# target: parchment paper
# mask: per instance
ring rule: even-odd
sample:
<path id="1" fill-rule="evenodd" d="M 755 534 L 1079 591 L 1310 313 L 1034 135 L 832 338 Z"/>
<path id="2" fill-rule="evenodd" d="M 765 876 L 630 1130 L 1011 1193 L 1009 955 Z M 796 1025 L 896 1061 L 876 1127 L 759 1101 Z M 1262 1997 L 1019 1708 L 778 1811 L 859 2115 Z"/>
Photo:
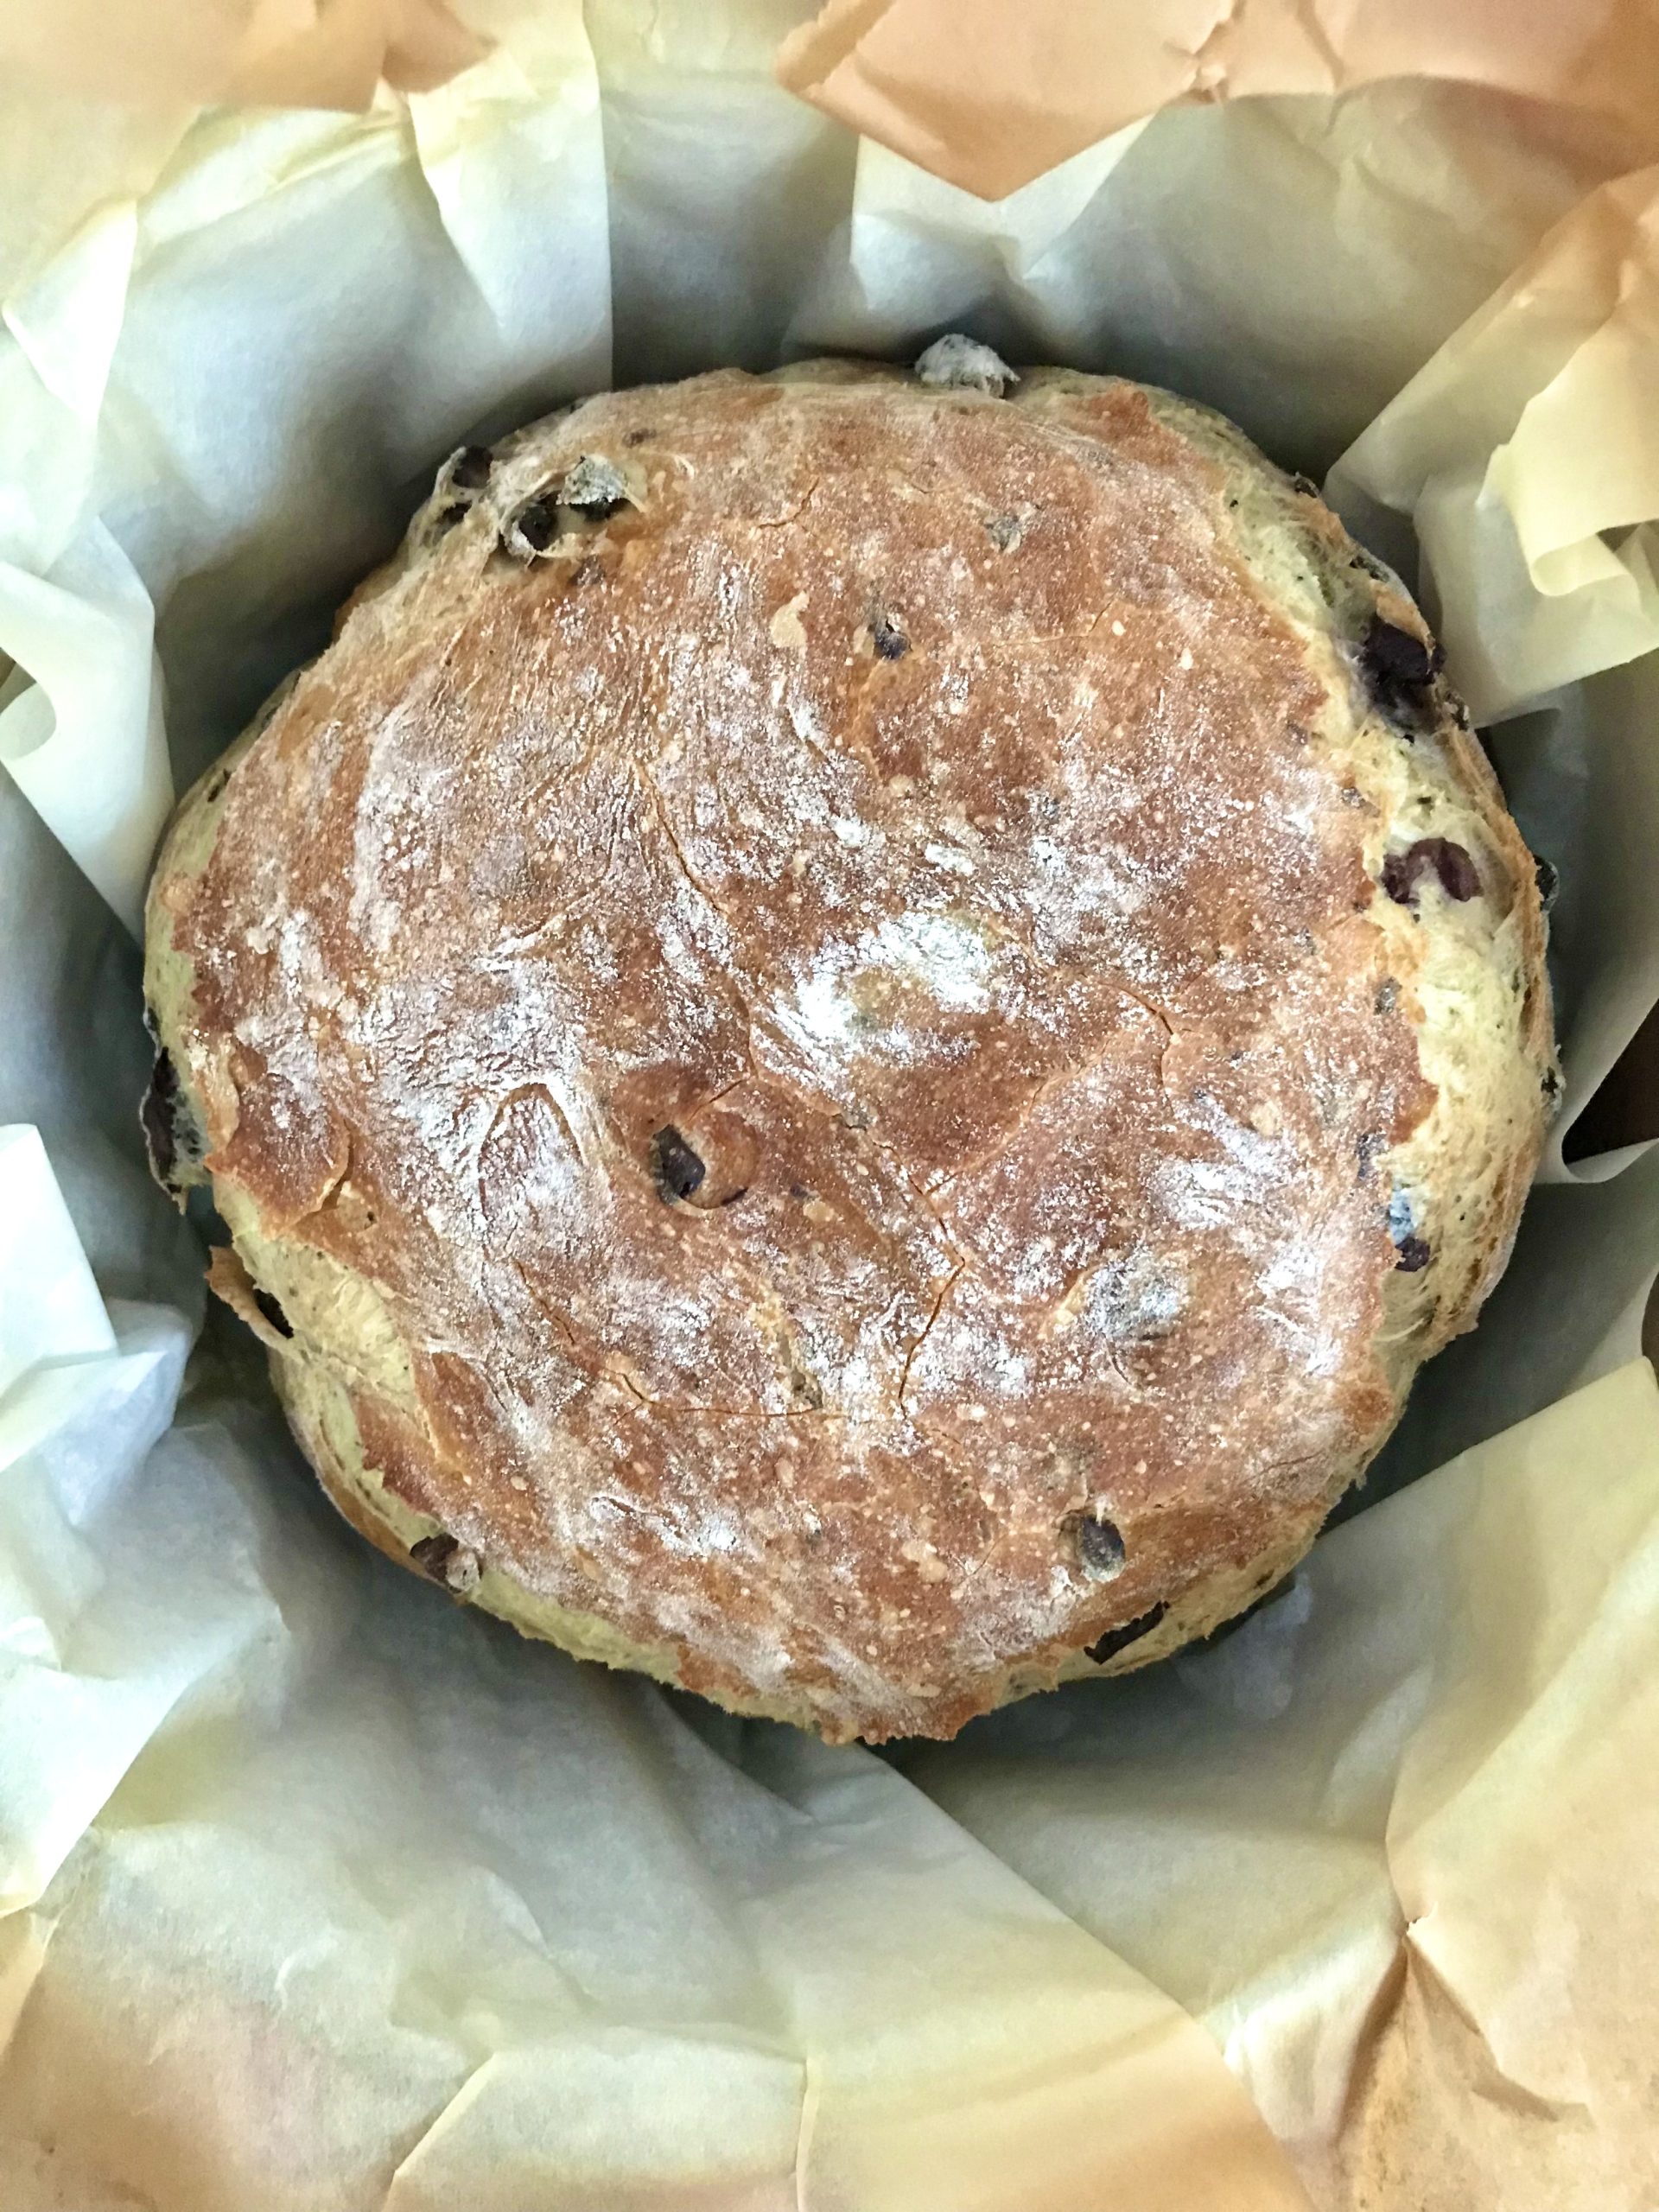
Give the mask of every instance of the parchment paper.
<path id="1" fill-rule="evenodd" d="M 431 90 L 488 52 L 488 41 L 467 28 L 442 0 L 334 0 L 324 9 L 286 0 L 175 0 L 112 10 L 92 0 L 62 0 L 51 10 L 10 10 L 0 22 L 0 58 L 9 79 L 29 89 L 90 94 L 124 105 L 229 98 L 253 105 L 367 105 L 381 80 L 407 92 Z"/>
<path id="2" fill-rule="evenodd" d="M 454 15 L 488 50 L 447 83 L 395 94 L 321 70 L 306 92 L 363 112 L 192 113 L 200 81 L 119 116 L 59 86 L 23 143 L 0 134 L 0 650 L 18 662 L 0 721 L 0 2202 L 178 2212 L 436 2208 L 946 2208 L 1648 2207 L 1656 2178 L 1641 2082 L 1656 2063 L 1653 1698 L 1659 1421 L 1637 1347 L 1659 1251 L 1659 1171 L 1640 1149 L 1553 1171 L 1485 1325 L 1427 1376 L 1372 1497 L 1599 1377 L 1591 1389 L 1334 1531 L 1286 1596 L 1229 1637 L 1147 1677 L 1041 1700 L 914 1755 L 831 1751 L 524 1644 L 398 1576 L 333 1521 L 282 1433 L 245 1338 L 216 1317 L 176 1399 L 200 1300 L 190 1236 L 143 1178 L 130 1112 L 144 1064 L 130 920 L 158 819 L 388 543 L 443 452 L 597 383 L 846 346 L 901 353 L 963 325 L 1013 351 L 1154 376 L 1228 408 L 1287 463 L 1325 470 L 1381 549 L 1424 565 L 1461 677 L 1491 671 L 1499 755 L 1529 834 L 1564 870 L 1555 947 L 1573 1116 L 1659 994 L 1648 876 L 1659 822 L 1642 534 L 1653 519 L 1651 234 L 1639 99 L 1637 15 L 1519 22 L 1504 71 L 1476 63 L 1497 34 L 1457 9 L 1412 30 L 1413 76 L 1337 99 L 1280 97 L 1306 79 L 1236 59 L 1228 81 L 1264 95 L 1217 107 L 1060 99 L 1065 45 L 1026 46 L 1016 191 L 986 201 L 788 96 L 771 65 L 804 7 L 521 3 Z M 958 179 L 1007 67 L 971 72 L 935 29 L 929 156 Z M 1387 74 L 1363 10 L 1339 84 Z M 1190 23 L 1120 23 L 1123 84 L 1147 37 Z"/>
<path id="3" fill-rule="evenodd" d="M 1656 122 L 1650 92 L 1659 57 L 1659 29 L 1641 0 L 1585 0 L 1567 10 L 1545 0 L 1446 7 L 1433 0 L 1294 0 L 1249 8 L 1230 0 L 1165 0 L 1153 10 L 1123 0 L 1079 9 L 1063 0 L 834 0 L 795 34 L 779 58 L 782 80 L 857 130 L 958 184 L 1001 198 L 1104 137 L 1173 104 L 1285 93 L 1336 94 L 1395 77 L 1479 86 L 1587 110 L 1622 145 L 1652 144 Z"/>

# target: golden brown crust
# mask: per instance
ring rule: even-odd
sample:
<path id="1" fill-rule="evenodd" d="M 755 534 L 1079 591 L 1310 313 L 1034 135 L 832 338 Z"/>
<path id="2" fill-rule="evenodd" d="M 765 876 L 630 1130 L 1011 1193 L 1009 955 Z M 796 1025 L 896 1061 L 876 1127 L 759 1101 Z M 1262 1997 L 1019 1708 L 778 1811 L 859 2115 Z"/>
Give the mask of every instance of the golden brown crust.
<path id="1" fill-rule="evenodd" d="M 1002 1696 L 1099 1664 L 1135 1664 L 1249 1600 L 1260 1562 L 1287 1565 L 1389 1430 L 1417 1360 L 1473 1314 L 1511 1234 L 1540 1141 L 1551 1036 L 1532 863 L 1444 686 L 1409 665 L 1421 618 L 1329 517 L 1211 417 L 1128 384 L 1036 372 L 1007 403 L 869 369 L 824 365 L 605 396 L 442 478 L 398 563 L 359 591 L 334 646 L 293 688 L 222 783 L 188 802 L 153 887 L 149 988 L 245 1262 L 282 1304 L 283 1392 L 338 1503 L 396 1555 L 386 1518 L 454 1535 L 524 1624 L 590 1616 L 709 1695 L 846 1734 L 949 1733 Z M 1445 980 L 1469 974 L 1487 991 L 1473 1043 Z M 327 1389 L 356 1441 L 324 1445 L 311 1396 Z"/>

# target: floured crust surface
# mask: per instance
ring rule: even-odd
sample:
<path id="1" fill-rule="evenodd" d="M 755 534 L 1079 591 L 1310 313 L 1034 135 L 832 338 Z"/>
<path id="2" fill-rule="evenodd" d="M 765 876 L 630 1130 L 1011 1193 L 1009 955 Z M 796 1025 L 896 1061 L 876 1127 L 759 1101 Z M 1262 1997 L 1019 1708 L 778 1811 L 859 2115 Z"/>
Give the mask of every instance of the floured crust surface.
<path id="1" fill-rule="evenodd" d="M 294 1426 L 337 1503 L 382 1547 L 534 1634 L 836 1737 L 952 1733 L 975 1712 L 1067 1676 L 1142 1662 L 1236 1611 L 1291 1564 L 1390 1428 L 1417 1363 L 1470 1321 L 1509 1249 L 1555 1079 L 1534 869 L 1407 600 L 1320 505 L 1213 416 L 1128 383 L 1035 371 L 1006 399 L 857 365 L 608 394 L 445 469 L 399 560 L 357 594 L 334 642 L 184 804 L 151 889 L 147 983 L 186 1147 L 175 1179 L 208 1175 L 234 1239 L 216 1281 L 265 1338 Z"/>

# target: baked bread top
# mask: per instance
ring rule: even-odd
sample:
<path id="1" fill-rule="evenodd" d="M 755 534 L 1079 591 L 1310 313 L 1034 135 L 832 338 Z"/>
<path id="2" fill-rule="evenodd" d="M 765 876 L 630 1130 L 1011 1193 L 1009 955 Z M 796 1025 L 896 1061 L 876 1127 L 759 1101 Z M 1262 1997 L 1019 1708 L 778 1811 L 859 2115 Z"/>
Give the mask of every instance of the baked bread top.
<path id="1" fill-rule="evenodd" d="M 1240 1609 L 1290 1565 L 1389 1430 L 1417 1363 L 1471 1319 L 1506 1257 L 1556 1084 L 1535 873 L 1412 602 L 1318 500 L 1211 413 L 1134 384 L 1039 369 L 1014 380 L 984 350 L 947 340 L 914 373 L 840 362 L 604 395 L 444 467 L 399 556 L 349 602 L 335 638 L 181 806 L 150 892 L 147 988 L 163 1056 L 148 1118 L 175 1185 L 207 1177 L 233 1240 L 213 1274 L 265 1339 L 294 1427 L 340 1507 L 384 1548 L 533 1633 L 832 1737 L 938 1734 L 1026 1688 L 1150 1658 Z"/>

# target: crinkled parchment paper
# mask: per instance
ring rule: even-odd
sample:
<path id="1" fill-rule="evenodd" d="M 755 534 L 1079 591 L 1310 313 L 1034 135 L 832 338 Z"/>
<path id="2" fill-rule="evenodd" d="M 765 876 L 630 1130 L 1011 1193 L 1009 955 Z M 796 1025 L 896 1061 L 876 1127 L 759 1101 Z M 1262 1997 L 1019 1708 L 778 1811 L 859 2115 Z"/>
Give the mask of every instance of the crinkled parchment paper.
<path id="1" fill-rule="evenodd" d="M 1652 2077 L 1659 2057 L 1659 1404 L 1639 1347 L 1659 1252 L 1659 1120 L 1586 1160 L 1570 1130 L 1658 997 L 1659 207 L 1651 17 L 1638 6 L 1067 9 L 859 0 L 811 26 L 795 0 L 195 0 L 174 10 L 65 10 L 55 37 L 0 32 L 0 2200 L 8 2212 L 1067 2212 L 1336 2208 L 1646 2212 L 1659 2198 Z M 132 1111 L 146 1066 L 130 925 L 164 812 L 389 543 L 443 453 L 595 385 L 841 347 L 904 354 L 954 326 L 1030 357 L 1157 378 L 1227 409 L 1287 464 L 1321 472 L 1361 532 L 1418 577 L 1532 840 L 1562 871 L 1554 955 L 1570 1088 L 1552 1155 L 1488 1320 L 1428 1372 L 1368 1497 L 1273 1604 L 1206 1650 L 993 1716 L 950 1747 L 834 1751 L 522 1643 L 371 1557 L 319 1501 L 235 1325 L 201 1318 L 199 1249 L 143 1176 Z"/>

